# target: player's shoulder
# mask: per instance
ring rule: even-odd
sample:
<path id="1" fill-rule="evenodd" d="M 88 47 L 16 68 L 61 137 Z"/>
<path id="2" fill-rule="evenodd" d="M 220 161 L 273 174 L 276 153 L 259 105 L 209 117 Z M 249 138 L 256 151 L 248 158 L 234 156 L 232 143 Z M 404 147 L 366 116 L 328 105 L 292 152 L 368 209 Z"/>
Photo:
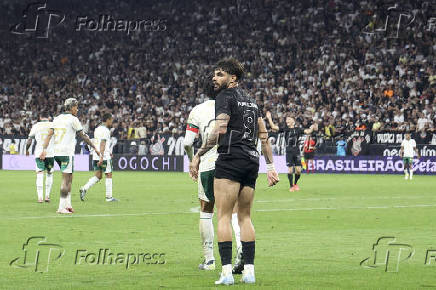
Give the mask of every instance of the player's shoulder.
<path id="1" fill-rule="evenodd" d="M 215 105 L 215 100 L 209 100 L 195 106 L 192 111 L 196 113 L 199 112 L 200 112 L 204 109 L 212 107 L 216 106 Z"/>
<path id="2" fill-rule="evenodd" d="M 227 88 L 222 90 L 217 94 L 216 99 L 223 98 L 233 97 L 236 96 L 236 92 L 235 88 Z"/>
<path id="3" fill-rule="evenodd" d="M 76 121 L 80 122 L 77 116 L 75 116 L 71 114 L 69 114 L 68 117 L 70 119 L 76 122 Z"/>

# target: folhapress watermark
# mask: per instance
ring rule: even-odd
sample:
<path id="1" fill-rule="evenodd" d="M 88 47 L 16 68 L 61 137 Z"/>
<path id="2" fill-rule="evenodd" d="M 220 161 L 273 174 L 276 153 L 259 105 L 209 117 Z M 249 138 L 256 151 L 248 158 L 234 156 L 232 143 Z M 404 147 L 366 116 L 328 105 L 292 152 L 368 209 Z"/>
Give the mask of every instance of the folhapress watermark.
<path id="1" fill-rule="evenodd" d="M 361 261 L 360 265 L 365 268 L 383 268 L 385 272 L 399 272 L 400 264 L 408 260 L 412 259 L 415 253 L 415 249 L 409 244 L 401 243 L 396 242 L 396 238 L 392 236 L 385 236 L 377 239 L 376 243 L 373 244 L 371 256 Z M 436 264 L 436 249 L 430 249 L 425 250 L 425 255 L 424 266 L 431 266 Z"/>
<path id="2" fill-rule="evenodd" d="M 133 32 L 151 32 L 166 31 L 167 29 L 166 20 L 161 19 L 151 20 L 143 20 L 139 19 L 135 20 L 117 19 L 109 15 L 101 15 L 96 18 L 92 18 L 88 16 L 78 16 L 76 20 L 75 31 L 102 31 L 106 32 L 110 31 L 119 32 L 124 32 L 128 35 Z"/>
<path id="3" fill-rule="evenodd" d="M 123 265 L 127 271 L 133 265 L 162 265 L 166 264 L 166 254 L 160 251 L 141 251 L 137 252 L 129 251 L 114 251 L 108 248 L 101 248 L 97 250 L 79 249 L 67 252 L 60 244 L 48 243 L 46 237 L 42 236 L 33 236 L 28 238 L 22 246 L 23 254 L 20 256 L 11 260 L 9 264 L 12 268 L 31 269 L 36 272 L 42 273 L 49 271 L 49 265 L 53 264 L 70 263 L 72 259 L 73 265 L 93 266 L 98 265 Z"/>
<path id="4" fill-rule="evenodd" d="M 48 243 L 46 237 L 42 236 L 32 236 L 34 237 L 29 237 L 22 247 L 23 252 L 23 256 L 13 259 L 9 264 L 10 266 L 18 268 L 29 268 L 37 272 L 47 272 L 49 268 L 49 264 L 60 260 L 64 255 L 65 251 L 63 247 L 58 244 Z"/>
<path id="5" fill-rule="evenodd" d="M 33 35 L 37 38 L 48 38 L 51 31 L 56 27 L 62 25 L 68 29 L 69 24 L 75 26 L 70 28 L 77 32 L 122 32 L 128 35 L 134 32 L 138 33 L 143 32 L 162 32 L 167 30 L 167 23 L 166 19 L 157 18 L 151 19 L 130 19 L 130 17 L 124 17 L 116 18 L 111 15 L 103 13 L 97 16 L 83 15 L 75 17 L 67 15 L 62 11 L 48 8 L 47 2 L 35 2 L 28 5 L 23 11 L 23 16 L 20 22 L 11 26 L 10 33 L 21 35 Z"/>
<path id="6" fill-rule="evenodd" d="M 399 264 L 409 259 L 414 255 L 414 251 L 413 247 L 407 244 L 397 243 L 395 237 L 380 237 L 375 244 L 373 244 L 372 250 L 373 252 L 371 256 L 361 261 L 360 265 L 367 268 L 372 268 L 383 267 L 386 272 L 399 272 Z"/>
<path id="7" fill-rule="evenodd" d="M 23 10 L 23 14 L 21 22 L 13 25 L 10 29 L 11 33 L 20 35 L 27 34 L 33 34 L 37 38 L 48 38 L 50 30 L 54 27 L 64 22 L 65 18 L 65 14 L 61 11 L 47 8 L 47 3 L 31 3 Z"/>
<path id="8" fill-rule="evenodd" d="M 101 248 L 97 251 L 91 251 L 83 249 L 76 251 L 74 263 L 76 265 L 125 265 L 126 270 L 132 265 L 146 264 L 149 265 L 161 265 L 166 263 L 165 257 L 165 253 L 132 253 L 114 252 L 107 248 Z"/>

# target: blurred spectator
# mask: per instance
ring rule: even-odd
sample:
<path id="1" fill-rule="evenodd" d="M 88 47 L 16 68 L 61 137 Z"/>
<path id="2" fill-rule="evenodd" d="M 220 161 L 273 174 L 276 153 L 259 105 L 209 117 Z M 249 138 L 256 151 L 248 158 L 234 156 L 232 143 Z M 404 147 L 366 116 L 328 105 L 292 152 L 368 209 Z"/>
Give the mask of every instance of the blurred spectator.
<path id="1" fill-rule="evenodd" d="M 341 137 L 337 142 L 336 140 L 336 155 L 339 156 L 346 156 L 346 150 L 347 144 L 345 140 Z"/>
<path id="2" fill-rule="evenodd" d="M 9 154 L 14 155 L 18 154 L 17 149 L 17 147 L 14 140 L 12 140 L 10 145 L 9 146 Z"/>
<path id="3" fill-rule="evenodd" d="M 139 146 L 138 149 L 138 155 L 146 155 L 147 153 L 147 147 L 145 141 L 141 141 Z"/>

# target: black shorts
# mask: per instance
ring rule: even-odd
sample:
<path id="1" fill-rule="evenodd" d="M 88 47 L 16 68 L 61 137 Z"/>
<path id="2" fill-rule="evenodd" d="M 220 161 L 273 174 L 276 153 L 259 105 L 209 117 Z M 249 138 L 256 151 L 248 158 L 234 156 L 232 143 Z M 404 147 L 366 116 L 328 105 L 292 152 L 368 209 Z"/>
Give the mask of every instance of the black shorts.
<path id="1" fill-rule="evenodd" d="M 287 167 L 297 166 L 301 166 L 301 159 L 300 152 L 286 152 L 286 163 Z"/>
<path id="2" fill-rule="evenodd" d="M 228 179 L 240 183 L 241 187 L 248 186 L 255 189 L 256 180 L 258 176 L 259 167 L 259 163 L 249 159 L 241 158 L 236 159 L 234 158 L 222 158 L 222 155 L 220 155 L 217 160 L 215 164 L 215 178 L 220 179 Z"/>
<path id="3" fill-rule="evenodd" d="M 311 151 L 313 152 L 304 152 L 304 157 L 307 161 L 308 160 L 314 159 L 315 155 L 315 151 Z"/>

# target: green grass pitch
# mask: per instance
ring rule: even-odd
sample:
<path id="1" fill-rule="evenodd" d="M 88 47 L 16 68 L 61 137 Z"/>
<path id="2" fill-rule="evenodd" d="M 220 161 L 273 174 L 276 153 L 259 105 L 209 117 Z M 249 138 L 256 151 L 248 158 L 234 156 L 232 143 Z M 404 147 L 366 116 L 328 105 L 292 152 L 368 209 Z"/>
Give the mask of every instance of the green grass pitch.
<path id="1" fill-rule="evenodd" d="M 73 207 L 77 212 L 70 217 L 55 214 L 59 197 L 60 173 L 56 171 L 52 194 L 52 202 L 48 204 L 36 204 L 35 173 L 31 172 L 0 171 L 0 289 L 139 289 L 176 288 L 215 289 L 214 281 L 218 278 L 220 266 L 218 251 L 216 246 L 217 271 L 201 272 L 197 268 L 202 259 L 202 252 L 198 229 L 198 203 L 195 184 L 183 173 L 114 172 L 114 196 L 120 199 L 120 203 L 105 203 L 104 198 L 104 181 L 89 190 L 87 202 L 80 202 L 78 194 L 79 186 L 83 185 L 92 173 L 76 172 L 73 181 Z M 400 175 L 303 175 L 300 183 L 301 191 L 292 193 L 288 191 L 288 177 L 282 174 L 280 183 L 274 188 L 267 188 L 265 175 L 259 176 L 253 211 L 253 220 L 256 230 L 256 285 L 243 285 L 235 275 L 236 288 L 279 289 L 421 289 L 436 286 L 436 251 L 427 254 L 427 250 L 436 249 L 436 190 L 436 176 L 415 176 L 413 181 L 407 181 Z M 11 260 L 24 256 L 23 244 L 31 236 L 44 236 L 47 243 L 60 245 L 65 251 L 62 257 L 49 263 L 47 272 L 35 272 L 35 266 L 28 262 L 26 269 L 10 265 Z M 128 266 L 119 259 L 119 264 L 75 264 L 76 253 L 98 253 L 99 249 L 106 249 L 115 254 L 163 253 L 164 264 L 148 264 L 143 262 Z M 377 267 L 362 267 L 359 262 L 369 257 L 374 257 L 373 244 L 382 236 L 396 237 L 395 245 L 376 248 L 380 257 L 390 249 L 389 272 L 384 271 L 383 258 Z M 47 251 L 40 250 L 41 262 L 48 257 Z M 398 252 L 398 244 L 404 244 L 402 251 Z M 407 260 L 408 250 L 414 254 Z M 52 250 L 53 258 L 60 251 Z"/>

